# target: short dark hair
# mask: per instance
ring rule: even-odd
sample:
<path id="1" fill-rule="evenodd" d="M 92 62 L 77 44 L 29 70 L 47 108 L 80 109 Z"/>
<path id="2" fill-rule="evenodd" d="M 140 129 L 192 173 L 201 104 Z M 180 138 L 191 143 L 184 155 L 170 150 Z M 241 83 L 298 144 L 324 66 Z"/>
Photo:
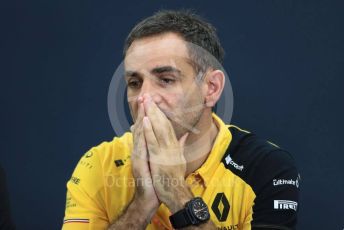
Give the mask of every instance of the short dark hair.
<path id="1" fill-rule="evenodd" d="M 190 10 L 160 10 L 153 15 L 140 21 L 131 31 L 126 39 L 123 54 L 125 56 L 128 49 L 135 40 L 168 32 L 174 32 L 178 34 L 187 42 L 189 42 L 188 47 L 190 57 L 195 64 L 196 73 L 201 71 L 204 72 L 210 67 L 217 69 L 222 69 L 221 64 L 223 63 L 224 51 L 217 36 L 215 27 Z"/>

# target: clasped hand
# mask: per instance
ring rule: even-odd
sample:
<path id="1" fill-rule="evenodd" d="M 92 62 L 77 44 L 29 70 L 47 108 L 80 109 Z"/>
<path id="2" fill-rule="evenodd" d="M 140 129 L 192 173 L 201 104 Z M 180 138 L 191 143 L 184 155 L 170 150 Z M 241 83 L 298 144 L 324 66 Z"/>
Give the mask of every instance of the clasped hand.
<path id="1" fill-rule="evenodd" d="M 166 116 L 159 108 L 152 99 L 150 95 L 145 94 L 137 99 L 138 103 L 138 113 L 135 123 L 131 128 L 133 135 L 132 167 L 133 175 L 136 180 L 136 195 L 147 205 L 153 209 L 157 208 L 162 201 L 172 212 L 178 211 L 184 204 L 188 200 L 193 197 L 185 182 L 186 162 L 184 155 L 184 147 L 188 134 L 184 134 L 178 141 L 172 125 Z"/>

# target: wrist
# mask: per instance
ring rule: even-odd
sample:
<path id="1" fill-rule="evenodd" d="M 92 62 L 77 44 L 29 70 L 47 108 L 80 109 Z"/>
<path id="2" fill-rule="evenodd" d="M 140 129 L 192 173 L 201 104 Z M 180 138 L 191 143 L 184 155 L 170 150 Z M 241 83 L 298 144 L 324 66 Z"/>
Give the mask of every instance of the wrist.
<path id="1" fill-rule="evenodd" d="M 193 197 L 193 195 L 186 185 L 184 186 L 179 188 L 173 193 L 174 197 L 170 198 L 168 202 L 166 204 L 169 208 L 172 214 L 184 208 L 186 203 L 192 199 Z"/>
<path id="2" fill-rule="evenodd" d="M 138 214 L 136 218 L 137 222 L 140 223 L 144 223 L 147 225 L 150 221 L 156 212 L 159 206 L 159 203 L 152 202 L 152 200 L 148 200 L 139 195 L 135 195 L 135 196 L 131 204 L 131 208 Z"/>
<path id="3" fill-rule="evenodd" d="M 205 223 L 210 219 L 210 215 L 208 207 L 201 197 L 194 197 L 194 198 L 187 202 L 184 208 L 175 213 L 169 217 L 170 221 L 172 225 L 175 229 L 184 228 L 190 226 L 197 226 Z"/>

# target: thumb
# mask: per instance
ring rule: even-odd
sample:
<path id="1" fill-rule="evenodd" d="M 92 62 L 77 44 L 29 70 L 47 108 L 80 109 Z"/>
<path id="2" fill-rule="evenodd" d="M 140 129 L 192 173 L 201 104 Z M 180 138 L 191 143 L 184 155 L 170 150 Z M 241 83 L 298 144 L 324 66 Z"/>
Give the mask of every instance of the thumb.
<path id="1" fill-rule="evenodd" d="M 178 141 L 181 147 L 184 147 L 186 141 L 189 134 L 189 132 L 185 133 L 179 140 L 180 141 Z"/>

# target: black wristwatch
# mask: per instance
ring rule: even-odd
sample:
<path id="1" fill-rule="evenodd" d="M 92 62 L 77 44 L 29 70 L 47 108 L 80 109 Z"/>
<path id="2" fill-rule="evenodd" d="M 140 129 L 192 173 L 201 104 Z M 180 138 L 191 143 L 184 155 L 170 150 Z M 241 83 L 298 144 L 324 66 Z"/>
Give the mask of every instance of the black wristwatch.
<path id="1" fill-rule="evenodd" d="M 202 198 L 198 197 L 195 197 L 186 203 L 185 208 L 175 213 L 169 217 L 170 221 L 172 225 L 175 229 L 186 227 L 192 225 L 198 225 L 205 222 L 209 220 L 210 218 L 209 210 L 206 203 L 204 202 Z"/>

